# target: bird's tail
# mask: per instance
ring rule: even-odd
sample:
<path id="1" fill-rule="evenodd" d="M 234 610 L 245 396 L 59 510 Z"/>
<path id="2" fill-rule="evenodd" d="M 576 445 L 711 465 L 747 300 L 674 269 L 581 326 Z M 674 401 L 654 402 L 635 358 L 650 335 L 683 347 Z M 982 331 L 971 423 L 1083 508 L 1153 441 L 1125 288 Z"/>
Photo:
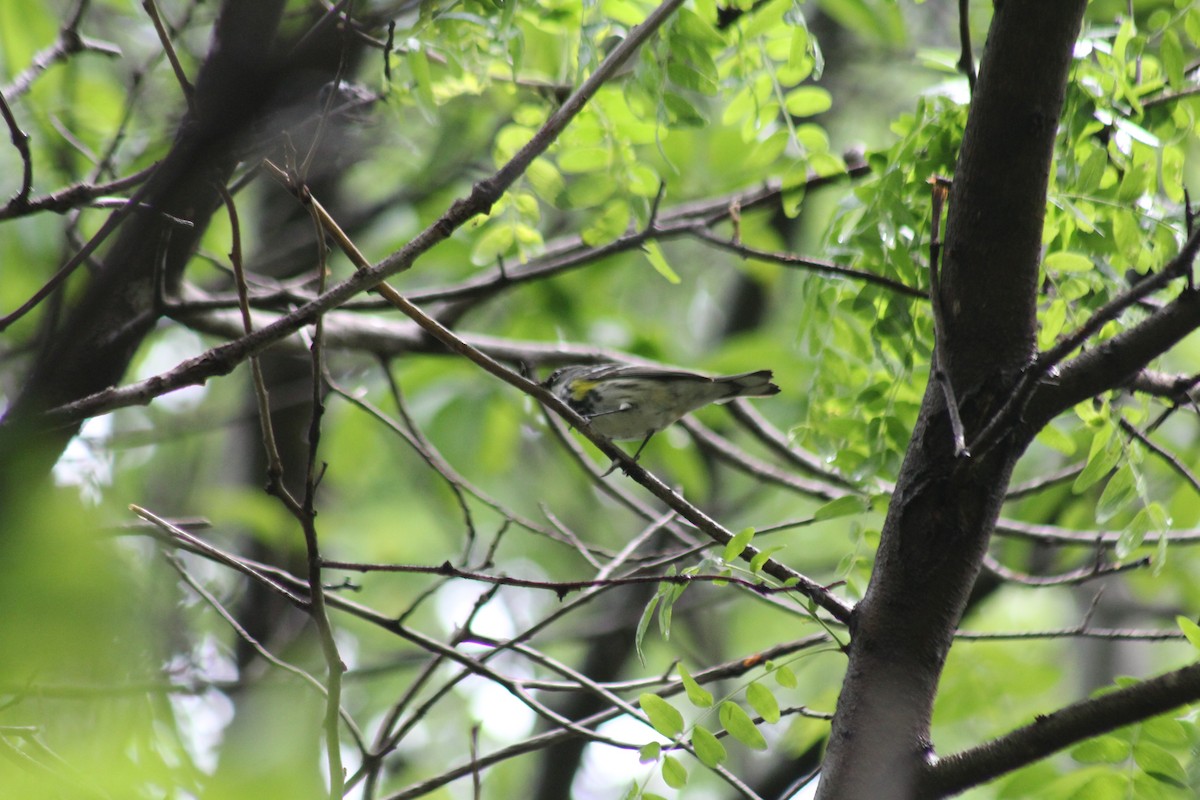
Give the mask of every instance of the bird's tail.
<path id="1" fill-rule="evenodd" d="M 780 387 L 772 382 L 773 372 L 769 369 L 716 378 L 715 381 L 728 387 L 728 398 L 743 397 L 760 397 L 773 395 L 781 392 Z"/>

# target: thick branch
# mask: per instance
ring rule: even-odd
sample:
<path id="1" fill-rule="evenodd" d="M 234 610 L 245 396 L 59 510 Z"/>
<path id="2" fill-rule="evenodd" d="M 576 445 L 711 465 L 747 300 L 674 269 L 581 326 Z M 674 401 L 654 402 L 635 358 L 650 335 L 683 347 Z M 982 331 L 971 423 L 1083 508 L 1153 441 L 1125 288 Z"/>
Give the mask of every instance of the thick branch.
<path id="1" fill-rule="evenodd" d="M 942 797 L 959 792 L 1029 764 L 1083 740 L 1200 700 L 1200 664 L 1193 664 L 1179 670 L 1069 706 L 1047 716 L 1040 716 L 1032 723 L 983 746 L 945 758 L 927 767 L 920 778 L 921 797 Z"/>
<path id="2" fill-rule="evenodd" d="M 1024 425 L 1035 432 L 1060 413 L 1080 402 L 1102 392 L 1128 383 L 1133 376 L 1200 326 L 1200 292 L 1184 291 L 1179 297 L 1137 325 L 1085 352 L 1063 365 L 1057 377 L 1045 379 L 1034 392 L 1023 416 Z"/>

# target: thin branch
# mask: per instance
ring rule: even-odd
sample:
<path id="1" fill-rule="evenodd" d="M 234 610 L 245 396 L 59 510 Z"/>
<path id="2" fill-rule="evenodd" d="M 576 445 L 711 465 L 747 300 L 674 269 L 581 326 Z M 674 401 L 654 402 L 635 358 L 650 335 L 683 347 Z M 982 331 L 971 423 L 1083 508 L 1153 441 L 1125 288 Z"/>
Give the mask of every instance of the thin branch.
<path id="1" fill-rule="evenodd" d="M 1100 530 L 1090 531 L 1069 529 L 1054 525 L 1031 523 L 1002 518 L 995 524 L 995 533 L 1033 541 L 1042 544 L 1061 546 L 1114 547 L 1121 541 L 1122 532 Z M 1151 532 L 1144 535 L 1143 544 L 1154 545 L 1164 540 L 1172 545 L 1200 545 L 1200 529 L 1185 529 L 1162 532 Z"/>
<path id="2" fill-rule="evenodd" d="M 443 478 L 455 493 L 465 492 L 500 515 L 506 520 L 531 532 L 561 543 L 568 544 L 556 531 L 512 511 L 469 481 L 460 473 L 421 435 L 415 426 L 406 429 L 369 401 L 345 389 L 327 373 L 325 380 L 332 391 L 382 424 L 390 431 L 398 435 L 436 472 Z"/>
<path id="3" fill-rule="evenodd" d="M 163 23 L 154 0 L 142 0 L 142 6 L 152 21 L 154 28 L 179 85 L 190 112 L 195 113 L 195 92 L 194 87 L 187 77 L 179 60 L 167 31 Z"/>
<path id="4" fill-rule="evenodd" d="M 738 399 L 724 405 L 732 417 L 747 428 L 760 442 L 794 468 L 835 486 L 854 492 L 861 491 L 856 484 L 829 468 L 823 460 L 792 443 L 785 434 L 773 425 L 751 404 Z M 882 485 L 877 488 L 883 491 L 890 491 L 891 487 Z"/>
<path id="5" fill-rule="evenodd" d="M 1077 638 L 1110 641 L 1131 641 L 1152 642 L 1183 641 L 1187 637 L 1178 629 L 1115 629 L 1078 626 L 1071 628 L 1025 631 L 994 631 L 984 632 L 960 631 L 955 633 L 956 640 L 976 643 Z"/>
<path id="6" fill-rule="evenodd" d="M 1084 462 L 1077 462 L 1048 473 L 1011 486 L 1007 490 L 1005 496 L 1006 501 L 1017 500 L 1043 491 L 1075 478 L 1081 473 L 1086 465 Z"/>
<path id="7" fill-rule="evenodd" d="M 17 309 L 0 319 L 0 333 L 38 305 L 58 288 L 117 228 L 128 215 L 142 206 L 145 197 L 149 191 L 150 183 L 143 183 L 129 200 L 121 207 L 115 210 L 105 221 L 100 228 L 75 255 L 71 258 L 31 297 Z"/>
<path id="8" fill-rule="evenodd" d="M 1175 102 L 1199 95 L 1200 95 L 1200 86 L 1194 86 L 1174 92 L 1167 93 L 1142 101 L 1143 109 L 1150 109 L 1157 106 Z"/>
<path id="9" fill-rule="evenodd" d="M 785 644 L 711 668 L 693 676 L 700 683 L 706 683 L 716 680 L 737 678 L 758 667 L 769 660 L 777 660 L 791 653 L 823 643 L 826 639 L 824 634 L 817 634 L 798 641 Z M 576 737 L 572 731 L 552 730 L 499 750 L 480 758 L 477 763 L 481 766 L 490 766 L 518 756 L 548 748 Z M 409 800 L 426 795 L 438 788 L 470 774 L 472 766 L 468 764 L 454 768 L 387 796 L 386 800 Z M 608 709 L 580 720 L 577 724 L 592 727 L 619 716 L 622 712 L 618 709 Z M 665 698 L 685 691 L 681 681 L 672 680 L 669 686 L 658 693 Z"/>
<path id="10" fill-rule="evenodd" d="M 1128 386 L 1131 390 L 1157 397 L 1163 397 L 1171 399 L 1178 403 L 1194 403 L 1191 392 L 1200 382 L 1200 374 L 1171 374 L 1149 369 L 1142 369 L 1129 381 Z"/>
<path id="11" fill-rule="evenodd" d="M 0 112 L 9 130 L 10 140 L 17 151 L 22 161 L 22 177 L 21 186 L 16 195 L 6 204 L 5 209 L 12 208 L 22 209 L 27 206 L 32 187 L 33 174 L 32 157 L 29 145 L 29 135 L 22 131 L 6 99 L 0 94 Z"/>
<path id="12" fill-rule="evenodd" d="M 282 475 L 283 467 L 272 426 L 269 396 L 259 359 L 255 356 L 250 356 L 249 363 L 258 410 L 263 445 L 267 456 L 268 480 L 272 483 L 278 482 Z M 229 255 L 234 274 L 244 334 L 250 334 L 253 330 L 252 320 L 247 298 L 248 292 L 242 258 L 240 225 L 235 203 L 223 184 L 218 183 L 214 185 L 226 208 L 231 228 L 231 249 Z"/>
<path id="13" fill-rule="evenodd" d="M 328 699 L 328 690 L 319 680 L 306 671 L 277 657 L 244 628 L 213 594 L 209 591 L 192 575 L 187 571 L 179 557 L 174 554 L 163 554 L 168 562 L 195 593 L 209 605 L 236 634 L 267 662 L 280 669 L 296 676 L 319 693 L 323 698 Z M 345 709 L 341 707 L 339 714 L 354 738 L 360 751 L 365 754 L 367 750 L 365 740 L 353 719 Z"/>
<path id="14" fill-rule="evenodd" d="M 1094 312 L 1084 324 L 1071 333 L 1060 338 L 1051 348 L 1040 355 L 1036 365 L 1045 372 L 1059 364 L 1070 354 L 1099 332 L 1102 327 L 1139 301 L 1164 288 L 1176 279 L 1189 273 L 1200 246 L 1200 231 L 1189 236 L 1181 250 L 1161 271 L 1138 282 Z"/>
<path id="15" fill-rule="evenodd" d="M 1121 564 L 1104 564 L 1098 563 L 1062 574 L 1046 576 L 1037 576 L 1020 573 L 1005 566 L 990 555 L 985 555 L 984 560 L 984 567 L 1005 581 L 1031 587 L 1043 587 L 1069 585 L 1079 585 L 1097 579 L 1132 570 L 1143 568 L 1150 565 L 1151 560 L 1148 556 Z"/>
<path id="16" fill-rule="evenodd" d="M 422 565 L 388 564 L 323 560 L 324 568 L 367 573 L 376 572 L 435 575 L 503 586 L 509 586 L 551 591 L 561 600 L 569 594 L 596 588 L 625 585 L 666 584 L 685 586 L 697 583 L 731 584 L 740 586 L 761 595 L 791 592 L 793 587 L 773 586 L 725 574 L 639 575 L 613 578 L 575 581 L 549 581 L 517 578 L 458 568 L 448 561 L 436 566 Z"/>
<path id="17" fill-rule="evenodd" d="M 701 447 L 716 455 L 719 459 L 757 479 L 786 487 L 791 490 L 821 500 L 830 500 L 856 493 L 842 487 L 805 478 L 753 457 L 724 437 L 698 422 L 685 417 L 680 423 Z"/>
<path id="18" fill-rule="evenodd" d="M 929 299 L 929 295 L 923 290 L 875 273 L 836 264 L 830 261 L 792 254 L 764 250 L 743 244 L 739 241 L 720 237 L 708 230 L 706 225 L 694 224 L 685 230 L 690 235 L 713 246 L 746 258 L 769 262 L 816 273 L 839 276 L 854 281 L 885 288 L 901 296 L 924 300 Z"/>
<path id="19" fill-rule="evenodd" d="M 93 52 L 112 57 L 121 56 L 122 52 L 117 45 L 83 36 L 77 31 L 90 0 L 77 0 L 74 8 L 68 15 L 67 21 L 59 32 L 58 37 L 52 45 L 34 55 L 29 66 L 16 76 L 8 86 L 0 88 L 0 96 L 7 100 L 15 99 L 28 91 L 37 77 L 55 64 L 67 60 L 70 56 L 82 52 Z"/>
<path id="20" fill-rule="evenodd" d="M 1187 482 L 1196 492 L 1200 494 L 1200 481 L 1182 461 L 1173 453 L 1151 440 L 1149 436 L 1123 418 L 1119 420 L 1120 428 L 1138 440 L 1152 452 L 1159 456 L 1169 467 L 1173 471 Z"/>
<path id="21" fill-rule="evenodd" d="M 43 211 L 63 213 L 91 203 L 98 198 L 120 192 L 140 184 L 152 175 L 159 165 L 157 163 L 124 177 L 102 184 L 77 183 L 46 195 L 32 198 L 19 207 L 15 203 L 11 202 L 0 209 L 0 220 L 12 219 Z"/>
<path id="22" fill-rule="evenodd" d="M 960 58 L 957 64 L 959 70 L 967 77 L 969 90 L 972 96 L 974 94 L 977 77 L 971 42 L 970 27 L 969 0 L 959 0 L 958 11 L 959 34 L 961 50 Z"/>

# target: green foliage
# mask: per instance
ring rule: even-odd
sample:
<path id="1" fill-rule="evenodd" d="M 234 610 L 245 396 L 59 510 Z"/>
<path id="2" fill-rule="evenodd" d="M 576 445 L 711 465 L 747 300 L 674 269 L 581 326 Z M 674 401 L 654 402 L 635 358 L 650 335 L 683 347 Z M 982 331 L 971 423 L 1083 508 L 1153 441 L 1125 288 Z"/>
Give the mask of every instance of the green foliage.
<path id="1" fill-rule="evenodd" d="M 601 769 L 688 797 L 726 793 L 716 767 L 738 774 L 759 750 L 773 758 L 819 745 L 829 726 L 796 710 L 833 708 L 844 662 L 833 650 L 847 635 L 792 592 L 763 596 L 732 578 L 775 587 L 767 562 L 779 560 L 851 600 L 864 595 L 888 502 L 924 396 L 934 338 L 929 292 L 930 178 L 952 178 L 970 107 L 951 20 L 932 19 L 929 7 L 876 0 L 694 2 L 677 11 L 491 207 L 392 280 L 456 332 L 539 379 L 565 359 L 612 355 L 725 373 L 771 368 L 783 392 L 752 403 L 780 436 L 765 445 L 719 406 L 692 415 L 750 459 L 743 470 L 675 425 L 652 438 L 639 462 L 735 534 L 723 548 L 663 511 L 618 472 L 590 484 L 557 441 L 533 401 L 421 337 L 388 312 L 339 309 L 326 323 L 365 322 L 405 334 L 366 346 L 349 336 L 323 352 L 332 377 L 356 402 L 328 394 L 317 456 L 316 527 L 325 559 L 470 570 L 548 584 L 497 589 L 439 575 L 325 570 L 337 645 L 349 669 L 342 705 L 370 743 L 397 709 L 376 796 L 400 791 L 463 764 L 470 746 L 491 755 L 536 736 L 534 703 L 554 693 L 601 634 L 631 639 L 637 656 L 600 686 L 637 701 L 662 741 L 640 746 L 641 767 Z M 0 784 L 13 796 L 75 795 L 74 773 L 111 797 L 160 797 L 163 786 L 201 797 L 320 797 L 323 694 L 260 656 L 239 672 L 236 659 L 247 643 L 220 612 L 262 611 L 265 648 L 323 681 L 327 664 L 300 625 L 250 589 L 260 556 L 306 574 L 301 526 L 261 486 L 264 480 L 245 366 L 191 395 L 99 417 L 57 465 L 57 491 L 15 491 L 0 509 L 0 639 L 5 645 L 0 739 L 21 758 L 0 765 Z M 332 171 L 312 186 L 373 262 L 406 245 L 481 179 L 510 162 L 654 5 L 636 0 L 466 3 L 353 4 L 367 37 L 387 40 L 385 15 L 396 14 L 392 49 L 365 49 L 343 75 L 381 93 L 350 132 L 330 131 Z M 1048 187 L 1036 346 L 1048 350 L 1176 254 L 1183 234 L 1183 187 L 1195 190 L 1200 10 L 1193 2 L 1094 3 L 1074 58 Z M 1040 578 L 1150 556 L 1155 570 L 1115 576 L 1138 618 L 1175 632 L 1177 641 L 1137 651 L 1150 672 L 1196 657 L 1197 556 L 1161 534 L 1200 523 L 1200 497 L 1186 474 L 1200 458 L 1187 407 L 1121 390 L 1085 402 L 1038 434 L 1017 479 L 1068 475 L 1005 506 L 1004 517 L 1117 539 L 1060 548 L 997 535 L 991 557 Z M 35 195 L 133 174 L 166 154 L 186 108 L 152 26 L 134 3 L 87 4 L 82 32 L 123 53 L 84 52 L 51 64 L 8 102 L 31 143 Z M 942 755 L 1011 730 L 1086 692 L 1082 654 L 1064 639 L 956 645 L 945 667 L 932 732 Z M 1102 735 L 972 794 L 973 798 L 1189 797 L 1196 792 L 1195 721 L 1179 713 Z M 109 209 L 84 208 L 0 220 L 0 314 L 20 307 L 99 226 Z M 1090 616 L 1091 589 L 1005 587 L 970 609 L 963 628 L 997 632 L 1075 630 Z M 245 163 L 235 176 L 248 253 L 312 270 L 300 225 L 278 223 L 292 202 Z M 212 598 L 180 579 L 158 537 L 112 531 L 132 502 L 209 522 L 197 536 L 245 559 L 244 571 L 188 553 L 179 564 Z M 0 3 L 0 66 L 6 88 L 56 38 L 70 3 Z M 73 307 L 88 267 L 4 333 L 3 405 L 18 394 L 24 368 L 41 349 L 33 337 Z M 155 376 L 226 337 L 179 312 L 152 331 L 126 380 Z M 227 298 L 230 223 L 218 218 L 183 276 L 191 297 Z M 216 5 L 159 3 L 189 76 L 206 57 Z M 280 276 L 251 266 L 258 313 L 285 314 L 309 296 L 312 272 Z M 918 294 L 736 252 L 742 243 L 769 254 L 813 256 L 891 280 Z M 538 766 L 533 756 L 482 769 L 485 796 L 521 796 Z M 828 630 L 821 659 L 781 654 L 760 671 L 757 653 Z M 0 151 L 1 198 L 17 194 L 23 163 L 13 146 Z M 869 174 L 815 189 L 809 177 L 845 175 L 849 149 L 864 147 Z M 1085 345 L 1092 350 L 1151 313 L 1147 305 L 1108 321 Z M 1200 345 L 1191 340 L 1155 365 L 1166 373 L 1193 374 Z M 312 391 L 308 377 L 271 390 L 276 406 L 293 407 Z M 846 30 L 822 48 L 807 23 L 818 13 Z M 824 470 L 829 481 L 814 493 L 788 480 Z M 990 4 L 971 3 L 978 52 Z M 557 593 L 553 581 L 587 582 L 613 563 L 596 585 Z M 781 188 L 768 204 L 742 207 L 763 185 Z M 806 469 L 779 455 L 782 443 L 812 456 Z M 725 661 L 722 683 L 692 676 L 695 671 Z M 725 583 L 657 581 L 664 575 L 724 577 Z M 1130 431 L 1132 427 L 1173 452 L 1173 464 Z M 359 744 L 343 724 L 341 750 L 357 755 Z M 613 587 L 603 579 L 627 577 L 657 582 Z M 349 275 L 344 258 L 332 258 L 332 280 Z M 708 240 L 682 228 L 655 235 L 689 218 Z M 286 444 L 306 448 L 308 421 Z"/>

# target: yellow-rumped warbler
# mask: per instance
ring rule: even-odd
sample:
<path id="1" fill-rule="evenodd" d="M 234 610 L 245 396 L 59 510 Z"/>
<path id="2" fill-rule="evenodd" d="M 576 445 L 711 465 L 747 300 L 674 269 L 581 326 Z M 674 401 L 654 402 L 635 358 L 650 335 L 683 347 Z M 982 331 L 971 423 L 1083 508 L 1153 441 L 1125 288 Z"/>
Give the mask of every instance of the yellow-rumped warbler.
<path id="1" fill-rule="evenodd" d="M 556 370 L 542 385 L 588 421 L 595 432 L 611 439 L 622 440 L 643 440 L 632 458 L 637 459 L 651 436 L 687 414 L 708 404 L 745 396 L 751 397 L 775 395 L 781 389 L 772 382 L 772 371 L 764 370 L 728 376 L 713 377 L 692 373 L 621 364 L 567 366 Z"/>

